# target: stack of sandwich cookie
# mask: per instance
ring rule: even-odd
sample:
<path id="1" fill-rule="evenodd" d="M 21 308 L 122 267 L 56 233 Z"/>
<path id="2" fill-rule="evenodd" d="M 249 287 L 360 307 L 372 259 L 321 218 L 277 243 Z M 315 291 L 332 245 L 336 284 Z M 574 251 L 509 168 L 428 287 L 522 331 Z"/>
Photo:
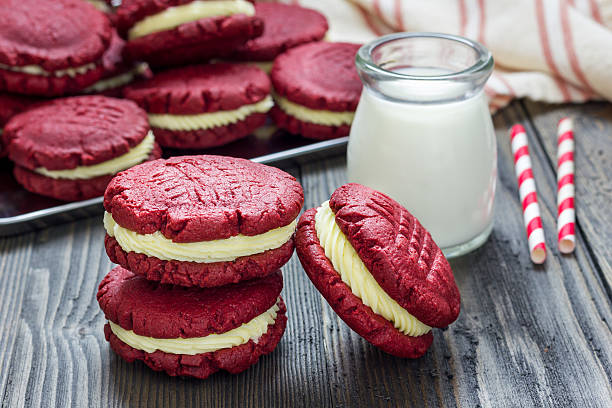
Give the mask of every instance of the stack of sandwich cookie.
<path id="1" fill-rule="evenodd" d="M 15 162 L 14 174 L 18 182 L 31 192 L 66 201 L 76 201 L 103 195 L 106 187 L 114 174 L 144 161 L 159 158 L 161 151 L 150 131 L 145 112 L 131 101 L 99 96 L 82 96 L 55 100 L 39 105 L 12 117 L 7 124 L 2 135 L 3 143 L 7 148 L 9 158 Z"/>
<path id="2" fill-rule="evenodd" d="M 278 169 L 241 159 L 217 156 L 185 156 L 141 164 L 117 175 L 109 185 L 104 197 L 106 238 L 105 244 L 110 260 L 149 279 L 178 285 L 208 287 L 219 286 L 264 276 L 278 269 L 290 259 L 294 248 L 293 236 L 303 201 L 303 193 L 300 184 L 290 175 Z"/>
<path id="3" fill-rule="evenodd" d="M 237 60 L 246 61 L 253 63 L 265 71 L 270 72 L 273 61 L 277 56 L 289 49 L 307 43 L 322 40 L 327 32 L 328 26 L 326 18 L 320 13 L 314 10 L 295 5 L 278 3 L 255 3 L 255 16 L 261 18 L 264 23 L 264 31 L 261 36 L 251 40 L 241 46 L 232 54 L 232 58 Z"/>
<path id="4" fill-rule="evenodd" d="M 46 96 L 54 96 L 79 92 L 100 79 L 103 73 L 101 58 L 108 47 L 111 39 L 111 26 L 107 17 L 90 4 L 81 0 L 63 0 L 49 1 L 29 0 L 6 0 L 3 4 L 3 10 L 0 14 L 0 90 L 18 93 Z"/>
<path id="5" fill-rule="evenodd" d="M 271 111 L 271 115 L 278 127 L 283 128 L 292 133 L 315 139 L 329 139 L 348 135 L 361 92 L 362 85 L 354 65 L 354 58 L 359 48 L 357 44 L 343 43 L 315 42 L 293 48 L 276 58 L 270 75 L 275 94 L 276 105 Z"/>
<path id="6" fill-rule="evenodd" d="M 416 358 L 424 355 L 433 340 L 431 327 L 444 327 L 456 320 L 460 309 L 460 296 L 449 263 L 429 234 L 409 212 L 388 196 L 358 184 L 347 184 L 336 190 L 329 201 L 316 208 L 306 211 L 300 219 L 296 236 L 296 245 L 299 258 L 308 276 L 333 309 L 352 329 L 374 345 L 386 352 L 399 357 Z"/>
<path id="7" fill-rule="evenodd" d="M 118 26 L 120 32 L 128 41 L 126 48 L 126 56 L 134 60 L 144 60 L 156 66 L 168 66 L 200 61 L 229 54 L 237 47 L 252 38 L 259 36 L 263 31 L 263 21 L 254 16 L 255 10 L 253 4 L 245 0 L 169 0 L 165 1 L 147 0 L 124 0 L 117 10 Z"/>
<path id="8" fill-rule="evenodd" d="M 271 353 L 281 339 L 286 326 L 286 307 L 280 295 L 283 285 L 282 274 L 278 271 L 264 278 L 218 288 L 186 288 L 161 284 L 147 280 L 121 267 L 115 267 L 101 282 L 97 296 L 100 306 L 108 321 L 104 328 L 106 338 L 115 352 L 128 362 L 140 360 L 156 371 L 164 371 L 170 375 L 190 376 L 203 379 L 220 370 L 236 373 L 242 372 L 257 362 L 260 356 Z"/>
<path id="9" fill-rule="evenodd" d="M 84 89 L 82 93 L 89 94 L 102 94 L 107 96 L 122 97 L 122 88 L 126 85 L 137 79 L 146 79 L 151 78 L 153 74 L 147 64 L 142 62 L 126 62 L 122 56 L 125 45 L 125 41 L 113 30 L 110 46 L 104 54 L 102 58 L 103 74 L 101 79 Z"/>
<path id="10" fill-rule="evenodd" d="M 144 163 L 118 174 L 108 186 L 104 198 L 107 253 L 112 261 L 121 265 L 112 270 L 99 286 L 98 300 L 109 322 L 105 327 L 106 337 L 115 351 L 127 361 L 141 360 L 155 370 L 165 370 L 168 374 L 205 378 L 220 369 L 236 373 L 244 370 L 275 348 L 283 334 L 286 325 L 285 306 L 279 295 L 283 285 L 280 267 L 290 259 L 294 248 L 293 236 L 303 201 L 303 190 L 295 178 L 281 170 L 245 160 L 219 156 L 184 156 Z"/>
<path id="11" fill-rule="evenodd" d="M 259 68 L 242 64 L 220 64 L 199 65 L 173 69 L 158 73 L 151 80 L 139 82 L 124 89 L 124 96 L 134 101 L 146 111 L 157 140 L 162 146 L 187 149 L 212 147 L 222 145 L 249 135 L 256 129 L 265 124 L 266 114 L 273 104 L 270 92 L 271 85 L 268 76 Z"/>

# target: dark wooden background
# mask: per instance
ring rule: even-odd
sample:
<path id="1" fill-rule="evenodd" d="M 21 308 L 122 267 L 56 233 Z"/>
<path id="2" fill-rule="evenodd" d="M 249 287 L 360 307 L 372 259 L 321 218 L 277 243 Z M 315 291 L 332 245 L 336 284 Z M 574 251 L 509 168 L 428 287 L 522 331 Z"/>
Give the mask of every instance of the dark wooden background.
<path id="1" fill-rule="evenodd" d="M 104 318 L 95 299 L 97 284 L 112 267 L 104 252 L 101 216 L 0 240 L 0 402 L 3 407 L 31 407 L 204 406 L 289 407 L 293 406 L 370 407 L 380 406 L 517 407 L 612 407 L 612 335 L 610 331 L 612 291 L 612 105 L 599 102 L 581 106 L 552 106 L 519 101 L 495 115 L 499 156 L 499 181 L 496 202 L 496 223 L 491 238 L 480 250 L 451 262 L 462 297 L 462 309 L 459 319 L 447 329 L 434 331 L 435 341 L 426 356 L 417 360 L 404 360 L 385 355 L 352 332 L 326 304 L 305 275 L 295 255 L 284 271 L 286 284 L 283 293 L 287 303 L 289 320 L 285 335 L 275 352 L 241 375 L 217 374 L 205 381 L 169 377 L 152 371 L 140 363 L 126 364 L 110 351 L 102 332 Z M 568 113 L 576 116 L 578 237 L 575 254 L 561 257 L 556 248 L 555 132 L 557 120 Z M 507 133 L 510 124 L 521 121 L 527 128 L 549 252 L 546 265 L 535 267 L 529 260 Z M 307 209 L 325 201 L 334 189 L 345 182 L 345 160 L 343 155 L 320 160 L 295 162 L 287 168 L 304 185 Z"/>

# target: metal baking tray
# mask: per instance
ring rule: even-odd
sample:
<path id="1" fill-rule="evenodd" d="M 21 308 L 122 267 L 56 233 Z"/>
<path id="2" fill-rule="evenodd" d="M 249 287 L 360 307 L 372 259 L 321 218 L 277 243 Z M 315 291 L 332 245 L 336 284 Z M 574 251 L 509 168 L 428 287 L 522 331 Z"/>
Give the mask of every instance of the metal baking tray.
<path id="1" fill-rule="evenodd" d="M 13 235 L 48 227 L 49 226 L 103 213 L 102 197 L 76 202 L 67 203 L 28 192 L 15 181 L 12 175 L 12 163 L 7 159 L 0 159 L 0 236 Z M 270 134 L 260 133 L 221 147 L 199 151 L 165 149 L 164 157 L 195 154 L 210 154 L 231 156 L 249 159 L 255 162 L 281 167 L 289 165 L 294 160 L 322 157 L 345 152 L 348 138 L 346 137 L 319 142 L 288 134 L 279 130 Z"/>

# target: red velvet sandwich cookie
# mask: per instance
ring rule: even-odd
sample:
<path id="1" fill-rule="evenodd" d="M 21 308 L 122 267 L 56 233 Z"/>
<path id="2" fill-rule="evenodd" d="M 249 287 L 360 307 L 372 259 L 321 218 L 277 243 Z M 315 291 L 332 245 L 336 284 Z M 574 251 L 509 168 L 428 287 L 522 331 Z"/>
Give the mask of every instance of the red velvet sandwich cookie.
<path id="1" fill-rule="evenodd" d="M 182 148 L 206 148 L 222 145 L 246 136 L 265 123 L 267 113 L 274 104 L 270 95 L 270 82 L 268 76 L 259 68 L 242 64 L 232 64 L 221 63 L 177 68 L 156 74 L 153 79 L 140 82 L 125 88 L 124 96 L 134 101 L 147 111 L 151 126 L 160 145 L 167 147 Z"/>
<path id="2" fill-rule="evenodd" d="M 111 26 L 107 17 L 90 4 L 81 0 L 59 0 L 51 1 L 29 0 L 4 0 L 0 17 L 0 89 L 11 92 L 47 96 L 54 96 L 78 92 L 97 81 L 102 76 L 103 68 L 100 59 L 110 43 L 111 33 Z"/>
<path id="3" fill-rule="evenodd" d="M 243 0 L 208 1 L 200 0 L 124 0 L 117 10 L 118 24 L 121 34 L 128 39 L 125 55 L 134 60 L 144 60 L 156 66 L 183 65 L 187 63 L 200 62 L 213 57 L 228 55 L 237 47 L 252 38 L 259 36 L 263 31 L 263 22 L 255 16 L 255 9 L 251 2 Z"/>
<path id="4" fill-rule="evenodd" d="M 271 115 L 278 126 L 296 134 L 315 139 L 329 139 L 348 135 L 361 92 L 362 85 L 354 65 L 354 58 L 360 46 L 356 44 L 344 43 L 316 42 L 293 48 L 276 58 L 271 73 L 271 78 L 275 93 L 276 106 L 271 110 Z"/>
<path id="5" fill-rule="evenodd" d="M 246 160 L 220 156 L 203 156 L 176 157 L 145 163 L 118 174 L 109 185 L 104 196 L 106 238 L 105 243 L 107 253 L 112 261 L 151 280 L 186 286 L 214 287 L 265 276 L 284 265 L 291 257 L 294 247 L 293 234 L 303 202 L 303 190 L 295 178 L 281 170 Z"/>
<path id="6" fill-rule="evenodd" d="M 39 100 L 25 96 L 12 94 L 0 93 L 0 157 L 4 157 L 7 153 L 1 137 L 5 125 L 11 117 L 25 110 L 35 104 L 40 102 Z"/>
<path id="7" fill-rule="evenodd" d="M 307 43 L 322 40 L 328 29 L 327 19 L 320 13 L 314 10 L 295 5 L 276 3 L 255 3 L 255 15 L 264 21 L 264 31 L 261 36 L 251 40 L 237 49 L 232 58 L 244 61 L 252 61 L 267 72 L 271 69 L 272 61 L 280 54 L 291 48 Z"/>
<path id="8" fill-rule="evenodd" d="M 296 245 L 299 258 L 308 276 L 333 309 L 352 329 L 371 343 L 386 352 L 399 357 L 416 358 L 424 354 L 433 341 L 431 327 L 444 327 L 456 320 L 460 309 L 460 296 L 449 263 L 431 237 L 414 216 L 387 195 L 354 183 L 339 187 L 321 207 L 307 210 L 300 219 L 296 236 Z"/>
<path id="9" fill-rule="evenodd" d="M 7 146 L 9 158 L 15 162 L 14 174 L 18 182 L 31 192 L 66 201 L 81 200 L 103 195 L 105 188 L 115 173 L 147 160 L 160 157 L 161 153 L 149 128 L 146 113 L 133 102 L 100 96 L 81 96 L 54 100 L 30 109 L 11 118 L 4 130 L 3 139 Z"/>
<path id="10" fill-rule="evenodd" d="M 110 45 L 102 58 L 102 64 L 104 71 L 101 79 L 83 90 L 83 93 L 90 94 L 102 94 L 106 96 L 121 97 L 123 87 L 137 79 L 150 79 L 153 75 L 147 63 L 139 62 L 131 62 L 125 61 L 122 55 L 125 47 L 125 42 L 114 29 Z"/>
<path id="11" fill-rule="evenodd" d="M 280 295 L 283 284 L 280 270 L 265 278 L 219 288 L 187 288 L 161 284 L 147 280 L 121 267 L 115 267 L 101 282 L 97 296 L 98 302 L 108 321 L 104 328 L 106 338 L 115 352 L 126 361 L 140 360 L 155 371 L 163 371 L 172 376 L 189 376 L 203 379 L 222 369 L 234 374 L 245 370 L 257 362 L 260 356 L 271 353 L 279 342 L 286 327 L 286 308 Z"/>

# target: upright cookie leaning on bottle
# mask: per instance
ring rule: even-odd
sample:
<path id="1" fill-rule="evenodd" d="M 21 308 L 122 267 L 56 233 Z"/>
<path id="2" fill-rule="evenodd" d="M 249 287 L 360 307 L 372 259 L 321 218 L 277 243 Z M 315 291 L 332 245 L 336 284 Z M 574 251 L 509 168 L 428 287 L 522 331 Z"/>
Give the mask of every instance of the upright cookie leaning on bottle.
<path id="1" fill-rule="evenodd" d="M 107 253 L 112 261 L 148 279 L 184 286 L 214 287 L 266 276 L 284 265 L 292 255 L 294 247 L 293 236 L 303 201 L 303 190 L 295 178 L 281 170 L 246 160 L 220 156 L 202 156 L 177 157 L 145 163 L 118 174 L 109 185 L 104 198 L 106 238 L 105 243 Z"/>
<path id="2" fill-rule="evenodd" d="M 330 200 L 319 207 L 308 210 L 301 216 L 296 234 L 296 247 L 299 258 L 308 276 L 333 309 L 352 329 L 374 345 L 395 356 L 413 358 L 422 356 L 433 341 L 431 327 L 444 327 L 456 320 L 460 309 L 460 296 L 449 264 L 429 234 L 411 214 L 388 196 L 364 186 L 352 183 L 338 188 L 332 195 Z"/>
<path id="3" fill-rule="evenodd" d="M 117 11 L 119 32 L 128 40 L 125 52 L 125 56 L 133 60 L 144 60 L 155 66 L 174 66 L 203 61 L 210 58 L 227 55 L 244 42 L 263 33 L 263 22 L 255 16 L 254 4 L 246 0 L 123 0 Z"/>
<path id="4" fill-rule="evenodd" d="M 111 37 L 111 25 L 107 17 L 93 6 L 81 0 L 57 0 L 51 1 L 29 0 L 3 0 L 1 4 L 0 23 L 0 90 L 24 94 L 47 96 L 57 96 L 70 93 L 77 93 L 100 79 L 103 73 L 101 58 L 109 45 Z"/>

